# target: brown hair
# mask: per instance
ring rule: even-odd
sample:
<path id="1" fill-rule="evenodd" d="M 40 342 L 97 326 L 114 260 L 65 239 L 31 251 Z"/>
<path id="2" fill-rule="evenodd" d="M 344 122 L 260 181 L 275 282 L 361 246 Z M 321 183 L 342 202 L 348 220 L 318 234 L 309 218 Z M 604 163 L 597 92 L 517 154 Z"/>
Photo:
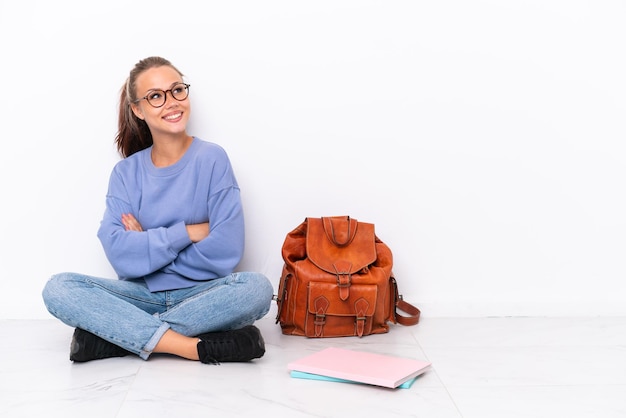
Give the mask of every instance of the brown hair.
<path id="1" fill-rule="evenodd" d="M 125 158 L 137 152 L 150 147 L 153 143 L 152 135 L 145 121 L 137 117 L 133 112 L 130 105 L 137 99 L 136 94 L 136 81 L 139 75 L 151 68 L 164 66 L 168 66 L 172 68 L 182 76 L 184 75 L 166 59 L 157 56 L 153 56 L 140 60 L 131 71 L 129 76 L 121 89 L 119 109 L 118 130 L 115 140 L 118 152 Z"/>

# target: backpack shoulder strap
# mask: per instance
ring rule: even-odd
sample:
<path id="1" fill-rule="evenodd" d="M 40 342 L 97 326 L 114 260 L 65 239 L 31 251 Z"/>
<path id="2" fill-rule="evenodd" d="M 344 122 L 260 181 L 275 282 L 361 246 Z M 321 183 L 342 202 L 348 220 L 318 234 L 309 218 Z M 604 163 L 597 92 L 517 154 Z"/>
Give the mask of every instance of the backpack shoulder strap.
<path id="1" fill-rule="evenodd" d="M 391 276 L 390 281 L 392 285 L 392 290 L 394 294 L 394 317 L 396 322 L 402 325 L 408 326 L 415 325 L 419 322 L 421 311 L 415 306 L 411 304 L 404 300 L 401 294 L 399 294 L 398 289 L 397 283 L 395 278 Z M 405 315 L 398 313 L 398 309 L 399 310 L 407 314 Z"/>

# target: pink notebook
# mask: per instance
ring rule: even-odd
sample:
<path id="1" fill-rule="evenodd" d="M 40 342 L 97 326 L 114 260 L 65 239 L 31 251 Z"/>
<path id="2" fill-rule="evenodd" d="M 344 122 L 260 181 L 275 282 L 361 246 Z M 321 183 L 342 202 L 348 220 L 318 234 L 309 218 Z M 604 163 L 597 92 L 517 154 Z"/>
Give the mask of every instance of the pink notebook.
<path id="1" fill-rule="evenodd" d="M 331 347 L 294 361 L 288 364 L 288 370 L 309 373 L 386 387 L 395 388 L 409 380 L 423 373 L 431 364 L 430 362 L 373 353 Z"/>

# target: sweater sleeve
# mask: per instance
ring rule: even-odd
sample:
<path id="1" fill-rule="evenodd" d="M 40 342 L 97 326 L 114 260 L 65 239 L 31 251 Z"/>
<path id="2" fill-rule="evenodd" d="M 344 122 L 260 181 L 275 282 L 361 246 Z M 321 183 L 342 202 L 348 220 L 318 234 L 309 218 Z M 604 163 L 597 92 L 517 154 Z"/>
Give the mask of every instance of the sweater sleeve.
<path id="1" fill-rule="evenodd" d="M 163 271 L 170 273 L 175 273 L 193 280 L 205 280 L 225 276 L 233 272 L 235 268 L 242 258 L 244 250 L 244 220 L 239 188 L 234 184 L 211 195 L 208 202 L 208 208 L 210 223 L 210 231 L 208 237 L 184 248 L 172 262 Z"/>
<path id="2" fill-rule="evenodd" d="M 109 183 L 109 189 L 106 199 L 106 209 L 98 231 L 98 236 L 109 261 L 119 278 L 123 280 L 139 278 L 154 272 L 166 266 L 176 259 L 180 251 L 191 244 L 184 222 L 179 222 L 167 227 L 160 227 L 140 232 L 134 231 L 126 231 L 121 219 L 123 213 L 133 213 L 131 205 L 126 197 L 124 183 L 119 175 L 114 171 L 111 176 Z"/>

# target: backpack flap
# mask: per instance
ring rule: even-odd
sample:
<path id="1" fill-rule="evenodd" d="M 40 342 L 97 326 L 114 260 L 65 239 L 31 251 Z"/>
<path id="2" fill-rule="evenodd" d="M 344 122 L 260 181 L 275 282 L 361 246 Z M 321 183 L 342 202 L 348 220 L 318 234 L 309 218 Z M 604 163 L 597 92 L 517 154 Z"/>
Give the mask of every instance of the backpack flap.
<path id="1" fill-rule="evenodd" d="M 342 269 L 341 274 L 352 274 L 361 270 L 374 263 L 377 257 L 375 241 L 374 225 L 357 221 L 346 216 L 343 217 L 308 218 L 308 227 L 306 239 L 306 247 L 309 260 L 317 267 L 331 274 L 336 275 L 338 269 Z"/>

